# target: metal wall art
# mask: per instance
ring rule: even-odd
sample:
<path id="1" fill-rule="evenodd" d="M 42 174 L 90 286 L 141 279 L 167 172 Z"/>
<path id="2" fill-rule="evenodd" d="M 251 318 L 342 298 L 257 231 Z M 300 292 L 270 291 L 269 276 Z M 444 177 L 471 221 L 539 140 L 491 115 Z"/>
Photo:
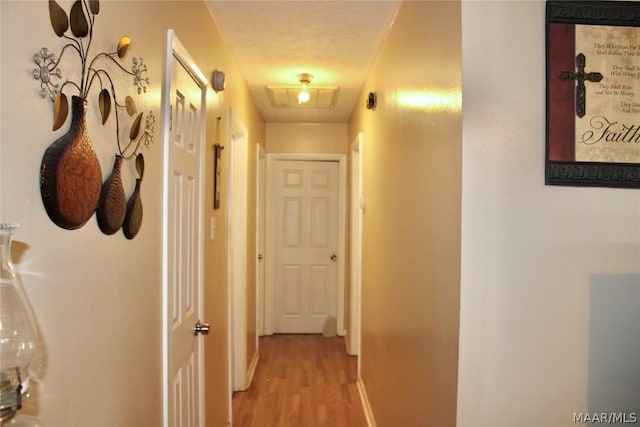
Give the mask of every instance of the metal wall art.
<path id="1" fill-rule="evenodd" d="M 54 0 L 49 0 L 49 14 L 53 32 L 66 42 L 56 56 L 45 47 L 33 56 L 37 67 L 33 71 L 33 77 L 40 82 L 40 96 L 53 102 L 54 117 L 53 131 L 59 130 L 66 121 L 69 111 L 68 93 L 74 93 L 71 97 L 71 123 L 68 131 L 47 148 L 41 161 L 40 180 L 41 197 L 47 214 L 56 225 L 69 230 L 81 228 L 95 212 L 100 230 L 106 234 L 113 234 L 122 228 L 126 237 L 131 239 L 138 233 L 142 218 L 142 207 L 140 199 L 140 185 L 144 169 L 144 160 L 140 151 L 141 146 L 149 146 L 153 140 L 155 117 L 151 111 L 146 116 L 138 111 L 133 97 L 119 95 L 112 74 L 118 72 L 132 77 L 134 92 L 140 94 L 146 91 L 149 80 L 145 75 L 147 68 L 142 59 L 133 57 L 131 66 L 128 70 L 122 63 L 132 45 L 129 36 L 122 36 L 111 52 L 100 52 L 91 57 L 94 24 L 101 7 L 98 0 L 77 0 L 72 4 L 69 14 Z M 103 126 L 114 126 L 116 147 L 112 172 L 103 184 L 101 167 L 88 134 L 86 114 L 90 105 L 97 105 Z M 127 202 L 121 174 L 122 161 L 135 158 L 138 175 L 132 195 Z M 70 55 L 78 55 L 80 64 L 78 81 L 63 79 L 62 60 Z M 130 123 L 127 132 L 122 123 L 128 115 Z M 108 121 L 114 112 L 115 120 Z"/>
<path id="2" fill-rule="evenodd" d="M 640 3 L 611 1 L 558 1 L 550 0 L 546 2 L 547 104 L 546 184 L 558 185 L 622 187 L 640 188 Z"/>
<path id="3" fill-rule="evenodd" d="M 216 134 L 216 140 L 213 147 L 214 149 L 214 207 L 213 205 L 214 210 L 220 208 L 221 194 L 221 189 L 222 175 L 221 177 L 222 164 L 221 155 L 224 148 L 220 143 L 220 123 L 221 117 L 217 117 Z"/>

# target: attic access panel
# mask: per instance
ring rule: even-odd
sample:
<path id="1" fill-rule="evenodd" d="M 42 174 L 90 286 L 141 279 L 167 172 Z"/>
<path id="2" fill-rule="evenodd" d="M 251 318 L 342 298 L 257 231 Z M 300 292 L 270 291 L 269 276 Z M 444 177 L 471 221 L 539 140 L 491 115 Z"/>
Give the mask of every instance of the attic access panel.
<path id="1" fill-rule="evenodd" d="M 268 86 L 265 88 L 272 107 L 277 109 L 290 108 L 323 109 L 330 109 L 335 108 L 339 87 L 309 87 L 307 90 L 311 96 L 308 102 L 301 104 L 298 103 L 298 94 L 300 90 L 299 86 L 292 87 L 278 86 Z"/>

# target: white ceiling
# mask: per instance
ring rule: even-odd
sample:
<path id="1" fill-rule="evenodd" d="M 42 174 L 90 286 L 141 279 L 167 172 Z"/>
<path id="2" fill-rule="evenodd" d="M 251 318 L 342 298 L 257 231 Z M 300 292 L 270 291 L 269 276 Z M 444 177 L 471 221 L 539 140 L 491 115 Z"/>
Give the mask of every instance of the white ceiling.
<path id="1" fill-rule="evenodd" d="M 265 0 L 254 1 L 244 0 L 207 0 L 208 5 L 249 87 L 252 97 L 266 122 L 298 122 L 302 123 L 335 122 L 347 122 L 354 107 L 380 45 L 395 15 L 400 0 L 297 1 Z M 300 86 L 297 76 L 302 73 L 309 73 L 314 77 L 309 89 L 338 87 L 334 108 L 318 107 L 313 101 L 300 105 L 294 102 L 285 108 L 274 108 L 267 93 L 267 87 Z M 235 78 L 227 73 L 227 79 Z"/>

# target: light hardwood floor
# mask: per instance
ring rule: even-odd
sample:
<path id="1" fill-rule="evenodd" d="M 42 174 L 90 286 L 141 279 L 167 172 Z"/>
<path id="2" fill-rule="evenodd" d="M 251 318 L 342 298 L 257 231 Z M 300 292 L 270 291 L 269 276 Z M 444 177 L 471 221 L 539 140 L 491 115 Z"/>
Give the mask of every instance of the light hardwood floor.
<path id="1" fill-rule="evenodd" d="M 251 386 L 247 391 L 235 393 L 233 397 L 233 427 L 366 427 L 366 422 L 357 388 L 357 359 L 346 354 L 344 338 L 338 337 L 327 338 L 321 335 L 275 335 L 260 338 L 259 345 L 260 358 Z"/>

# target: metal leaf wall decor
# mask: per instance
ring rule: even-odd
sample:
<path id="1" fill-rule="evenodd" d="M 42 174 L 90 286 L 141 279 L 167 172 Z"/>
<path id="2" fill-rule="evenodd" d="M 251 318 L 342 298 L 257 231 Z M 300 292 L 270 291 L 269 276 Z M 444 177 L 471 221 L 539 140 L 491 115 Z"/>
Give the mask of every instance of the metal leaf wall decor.
<path id="1" fill-rule="evenodd" d="M 132 57 L 130 69 L 122 64 L 131 48 L 131 38 L 125 35 L 120 37 L 111 52 L 100 52 L 91 56 L 94 25 L 100 10 L 100 0 L 74 0 L 68 13 L 54 0 L 48 0 L 49 17 L 53 33 L 65 42 L 56 56 L 45 46 L 32 56 L 37 67 L 33 71 L 33 76 L 40 84 L 40 96 L 51 101 L 53 105 L 53 131 L 57 131 L 67 122 L 70 106 L 68 97 L 72 92 L 74 101 L 71 107 L 71 128 L 49 146 L 43 156 L 40 173 L 41 194 L 46 211 L 53 222 L 62 228 L 71 229 L 81 228 L 96 210 L 100 212 L 99 225 L 105 234 L 112 234 L 128 220 L 125 236 L 130 239 L 138 233 L 142 216 L 140 189 L 144 167 L 144 160 L 139 150 L 144 146 L 149 147 L 154 137 L 155 117 L 152 111 L 139 114 L 133 97 L 126 93 L 123 99 L 112 75 L 117 72 L 133 77 L 133 91 L 139 95 L 146 92 L 150 80 L 146 77 L 147 67 L 142 58 Z M 112 173 L 105 183 L 101 182 L 101 168 L 86 129 L 86 117 L 87 104 L 91 105 L 94 100 L 100 114 L 102 125 L 114 127 L 116 137 L 114 153 L 118 172 L 119 162 L 135 159 L 138 176 L 129 203 L 122 197 L 107 197 L 105 187 L 119 187 L 120 173 Z M 76 80 L 64 79 L 61 67 L 64 57 L 77 54 L 80 60 L 80 78 Z M 129 122 L 128 133 L 122 125 L 126 118 Z M 117 217 L 110 216 L 112 211 L 117 213 Z"/>

